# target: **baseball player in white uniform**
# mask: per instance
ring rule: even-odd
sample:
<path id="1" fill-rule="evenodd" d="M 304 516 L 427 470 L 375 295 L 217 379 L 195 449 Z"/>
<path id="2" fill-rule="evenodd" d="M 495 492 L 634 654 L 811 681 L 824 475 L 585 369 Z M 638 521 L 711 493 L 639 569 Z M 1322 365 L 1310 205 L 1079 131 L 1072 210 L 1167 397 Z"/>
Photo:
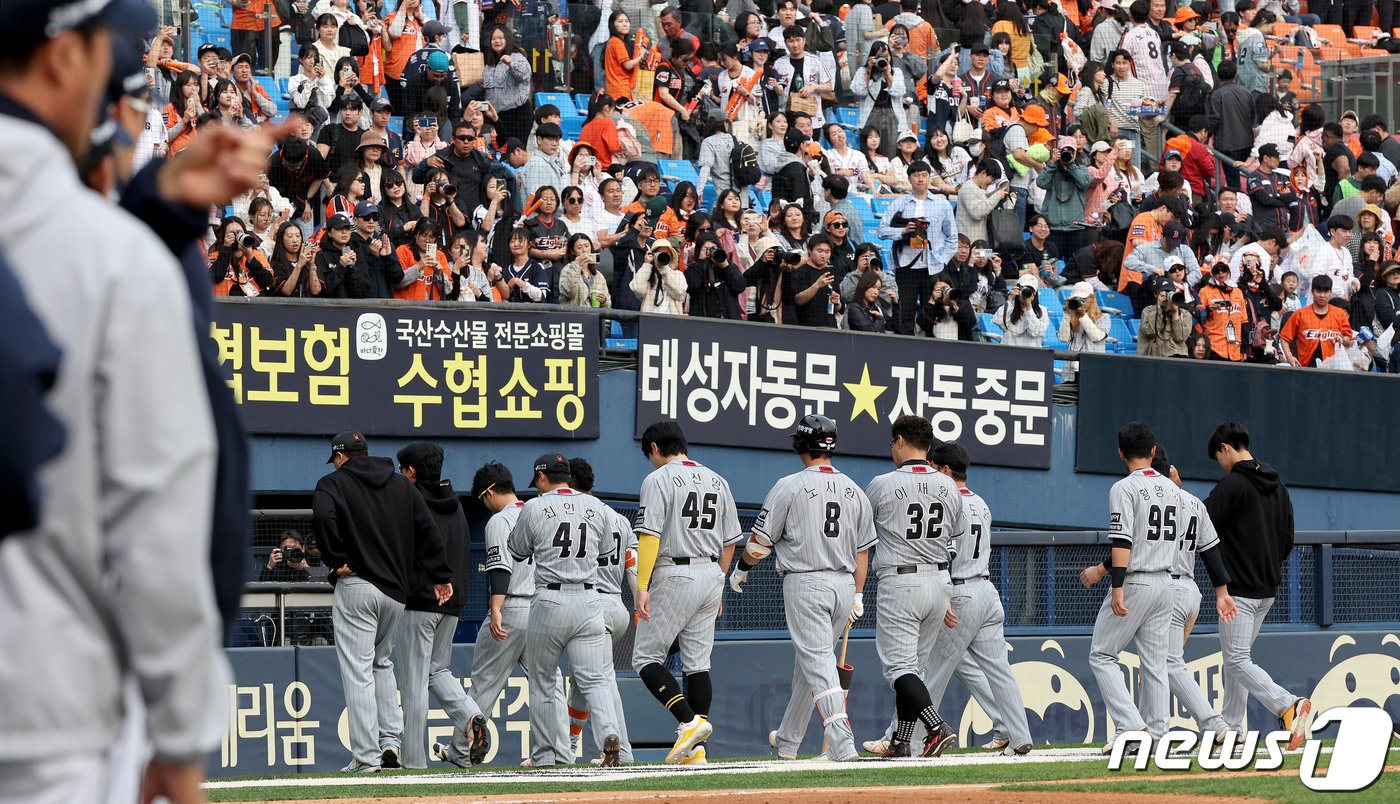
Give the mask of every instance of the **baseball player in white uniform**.
<path id="1" fill-rule="evenodd" d="M 777 570 L 783 576 L 784 608 L 795 655 L 792 694 L 774 741 L 780 758 L 795 759 L 814 703 L 823 723 L 829 758 L 844 762 L 858 758 L 836 665 L 835 646 L 848 620 L 860 618 L 864 606 L 856 591 L 864 586 L 869 550 L 877 544 L 870 502 L 857 483 L 830 464 L 837 440 L 836 424 L 825 416 L 810 414 L 800 420 L 792 436 L 794 450 L 800 455 L 805 469 L 780 480 L 769 493 L 753 528 L 752 536 L 729 583 L 739 593 L 750 568 L 776 549 Z"/>
<path id="2" fill-rule="evenodd" d="M 614 542 L 614 550 L 605 557 L 600 557 L 596 588 L 602 608 L 604 626 L 614 647 L 624 638 L 631 621 L 631 614 L 622 600 L 621 593 L 624 582 L 631 587 L 634 599 L 636 595 L 636 537 L 627 518 L 605 504 L 609 532 Z M 584 727 L 590 715 L 580 684 L 572 683 L 568 698 L 571 750 L 577 757 Z M 619 762 L 630 764 L 633 760 L 615 669 L 609 677 L 617 720 L 620 743 Z M 591 495 L 596 477 L 590 463 L 583 458 L 574 458 L 569 461 L 573 490 Z M 593 728 L 594 747 L 601 756 L 604 735 Z"/>
<path id="3" fill-rule="evenodd" d="M 535 460 L 533 486 L 542 492 L 522 508 L 507 543 L 512 557 L 518 563 L 534 557 L 536 590 L 526 629 L 525 664 L 532 689 L 554 690 L 561 682 L 559 659 L 566 651 L 576 686 L 580 686 L 597 730 L 604 735 L 601 766 L 617 767 L 621 745 L 613 699 L 611 642 L 604 627 L 596 586 L 600 558 L 605 558 L 615 549 L 605 505 L 594 497 L 572 490 L 568 461 L 560 454 L 546 453 Z M 558 740 L 566 719 L 559 700 L 551 696 L 530 703 L 531 759 L 534 767 L 549 767 L 570 747 L 567 740 Z"/>
<path id="4" fill-rule="evenodd" d="M 1203 502 L 1183 489 L 1175 467 L 1170 464 L 1165 448 L 1158 444 L 1152 464 L 1153 471 L 1169 478 L 1177 487 L 1182 506 L 1180 513 L 1183 531 L 1177 541 L 1176 557 L 1171 570 L 1172 608 L 1167 660 L 1170 691 L 1187 710 L 1200 728 L 1218 744 L 1229 727 L 1219 713 L 1211 707 L 1197 682 L 1187 669 L 1184 660 L 1184 647 L 1199 613 L 1202 595 L 1194 579 L 1196 556 L 1200 555 L 1216 589 L 1216 609 L 1222 620 L 1228 621 L 1234 619 L 1236 607 L 1228 592 L 1229 575 L 1218 552 L 1219 539 Z M 1109 573 L 1109 560 L 1081 571 L 1081 582 L 1088 588 Z"/>
<path id="5" fill-rule="evenodd" d="M 1186 524 L 1180 494 L 1170 480 L 1150 467 L 1157 443 L 1150 427 L 1140 422 L 1130 422 L 1118 431 L 1119 453 L 1130 473 L 1112 487 L 1109 498 L 1112 590 L 1103 602 L 1094 627 L 1089 660 L 1109 716 L 1119 732 L 1146 730 L 1155 740 L 1166 733 L 1170 711 L 1167 657 L 1173 605 L 1170 571 L 1176 562 L 1177 540 Z M 1130 641 L 1135 641 L 1140 659 L 1141 703 L 1135 708 L 1117 657 Z M 1109 753 L 1115 740 L 1111 738 L 1103 751 Z"/>
<path id="6" fill-rule="evenodd" d="M 639 617 L 632 664 L 647 687 L 679 722 L 677 738 L 665 761 L 669 764 L 704 764 L 707 760 L 705 742 L 713 730 L 708 718 L 713 694 L 709 671 L 715 624 L 722 601 L 724 579 L 736 546 L 743 538 L 732 493 L 726 479 L 688 457 L 685 436 L 676 422 L 664 421 L 650 425 L 641 436 L 641 449 L 655 469 L 642 483 L 634 528 L 638 537 L 637 608 Z M 671 645 L 678 640 L 686 682 L 685 692 L 664 665 Z"/>
<path id="7" fill-rule="evenodd" d="M 879 541 L 874 563 L 878 583 L 876 644 L 886 680 L 896 694 L 896 726 L 890 747 L 882 753 L 885 758 L 909 757 L 916 721 L 923 722 L 927 733 L 920 756 L 937 756 L 957 741 L 955 733 L 938 714 L 921 676 L 948 609 L 952 588 L 949 572 L 955 550 L 952 539 L 962 530 L 963 503 L 952 480 L 934 470 L 926 459 L 933 437 L 931 423 L 919 416 L 900 416 L 892 426 L 891 455 L 897 469 L 873 479 L 865 491 L 873 510 L 875 528 Z"/>
<path id="8" fill-rule="evenodd" d="M 517 497 L 511 472 L 502 464 L 492 461 L 475 472 L 472 492 L 493 514 L 485 530 L 485 567 L 490 585 L 490 609 L 487 622 L 478 632 L 472 656 L 472 696 L 489 718 L 514 668 L 518 665 L 529 671 L 524 662 L 527 624 L 535 591 L 534 565 L 532 560 L 514 561 L 508 549 L 508 538 L 524 506 Z M 544 725 L 558 732 L 547 741 L 551 745 L 568 745 L 562 720 Z M 554 758 L 557 763 L 571 763 L 575 757 L 564 746 Z M 549 695 L 558 707 L 563 705 L 562 679 Z M 548 696 L 532 685 L 530 691 L 532 703 Z M 434 747 L 434 757 L 451 762 L 451 755 L 442 753 L 441 747 Z M 523 765 L 530 767 L 534 760 L 526 759 Z"/>

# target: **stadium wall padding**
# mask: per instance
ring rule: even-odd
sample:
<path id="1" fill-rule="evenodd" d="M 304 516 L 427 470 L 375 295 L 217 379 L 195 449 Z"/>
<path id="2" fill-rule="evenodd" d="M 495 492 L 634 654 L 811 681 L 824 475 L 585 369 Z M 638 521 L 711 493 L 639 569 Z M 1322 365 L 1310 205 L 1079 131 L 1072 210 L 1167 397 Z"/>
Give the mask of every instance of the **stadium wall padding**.
<path id="1" fill-rule="evenodd" d="M 248 776 L 335 771 L 349 761 L 348 731 L 334 647 L 241 648 L 229 651 L 236 680 L 229 688 L 229 733 L 207 767 L 211 777 Z M 1349 705 L 1377 705 L 1400 717 L 1400 637 L 1394 629 L 1308 632 L 1265 631 L 1254 645 L 1254 659 L 1288 690 L 1311 697 L 1318 711 Z M 1088 664 L 1089 636 L 1009 638 L 1010 662 L 1022 692 L 1033 737 L 1037 743 L 1093 743 L 1105 740 L 1109 725 Z M 793 648 L 788 641 L 721 640 L 713 654 L 714 734 L 710 742 L 710 758 L 771 756 L 766 735 L 780 720 L 790 687 Z M 848 662 L 856 668 L 848 706 L 858 741 L 880 737 L 892 711 L 893 695 L 883 681 L 873 639 L 851 639 Z M 657 761 L 674 738 L 674 722 L 634 677 L 620 680 L 629 730 L 639 760 Z M 528 742 L 528 683 L 517 671 L 504 692 L 492 723 L 494 750 L 488 764 L 507 768 L 523 760 Z M 958 730 L 960 746 L 979 745 L 989 739 L 992 724 L 954 678 L 939 709 Z M 1186 644 L 1186 664 L 1214 706 L 1219 707 L 1223 693 L 1219 642 L 1214 634 L 1197 634 Z M 1267 731 L 1278 729 L 1276 718 L 1251 700 L 1248 728 Z M 445 742 L 453 728 L 441 710 L 429 710 L 430 738 Z M 814 716 L 802 748 L 803 757 L 821 751 L 821 730 Z M 471 645 L 455 647 L 452 668 L 459 677 L 469 675 Z M 1139 657 L 1126 651 L 1120 658 L 1127 682 L 1135 682 Z M 1195 726 L 1173 701 L 1173 727 Z"/>

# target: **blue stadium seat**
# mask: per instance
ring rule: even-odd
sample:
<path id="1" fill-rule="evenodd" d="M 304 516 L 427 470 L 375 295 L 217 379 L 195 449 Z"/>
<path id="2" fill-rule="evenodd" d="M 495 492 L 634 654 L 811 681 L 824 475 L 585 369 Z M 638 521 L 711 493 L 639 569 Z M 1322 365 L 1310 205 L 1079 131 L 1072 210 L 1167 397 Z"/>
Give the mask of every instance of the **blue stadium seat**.
<path id="1" fill-rule="evenodd" d="M 564 109 L 568 109 L 572 110 L 576 109 L 574 100 L 568 93 L 558 92 L 536 92 L 535 97 L 537 106 L 549 104 L 554 105 L 560 109 L 562 114 Z"/>
<path id="2" fill-rule="evenodd" d="M 993 314 L 984 312 L 978 315 L 979 324 L 984 336 L 984 340 L 1000 342 L 1005 332 L 995 323 Z"/>
<path id="3" fill-rule="evenodd" d="M 1062 307 L 1064 302 L 1068 300 L 1073 290 L 1073 285 L 1067 285 L 1058 289 L 1057 293 Z"/>
<path id="4" fill-rule="evenodd" d="M 698 172 L 693 163 L 681 160 L 659 160 L 658 164 L 663 177 L 673 177 L 680 181 L 688 181 L 694 184 L 698 184 Z"/>
<path id="5" fill-rule="evenodd" d="M 885 213 L 888 208 L 895 200 L 895 196 L 873 196 L 870 200 L 872 210 L 877 218 L 883 219 Z"/>
<path id="6" fill-rule="evenodd" d="M 1109 337 L 1118 341 L 1117 350 L 1121 353 L 1136 353 L 1136 338 L 1125 319 L 1116 317 L 1111 320 Z"/>
<path id="7" fill-rule="evenodd" d="M 588 105 L 591 97 L 588 93 L 579 93 L 574 96 L 574 107 L 580 115 L 586 115 L 588 109 Z"/>
<path id="8" fill-rule="evenodd" d="M 1133 308 L 1129 298 L 1115 291 L 1098 291 L 1096 295 L 1099 307 L 1111 314 L 1123 316 L 1129 318 L 1133 317 Z"/>
<path id="9" fill-rule="evenodd" d="M 624 335 L 619 321 L 615 320 L 608 320 L 609 328 L 609 338 L 620 338 Z"/>
<path id="10" fill-rule="evenodd" d="M 1042 307 L 1050 311 L 1057 311 L 1063 309 L 1063 305 L 1054 289 L 1044 288 L 1038 290 L 1039 303 Z"/>
<path id="11" fill-rule="evenodd" d="M 277 88 L 278 92 L 285 101 L 290 99 L 289 77 L 277 78 Z"/>
<path id="12" fill-rule="evenodd" d="M 760 190 L 756 188 L 751 188 L 754 202 L 754 208 L 766 214 L 771 201 L 771 190 Z"/>
<path id="13" fill-rule="evenodd" d="M 567 116 L 561 116 L 561 131 L 565 139 L 577 140 L 581 133 L 583 125 L 583 118 L 575 116 L 571 117 Z"/>
<path id="14" fill-rule="evenodd" d="M 638 347 L 638 339 L 634 338 L 629 339 L 617 338 L 606 338 L 604 344 L 605 348 L 616 350 L 637 352 Z"/>
<path id="15" fill-rule="evenodd" d="M 834 117 L 837 122 L 844 126 L 851 127 L 856 127 L 859 114 L 859 110 L 853 107 L 838 107 L 833 112 Z"/>
<path id="16" fill-rule="evenodd" d="M 1139 337 L 1141 322 L 1139 319 L 1133 318 L 1135 319 L 1128 319 L 1126 323 L 1135 340 Z"/>

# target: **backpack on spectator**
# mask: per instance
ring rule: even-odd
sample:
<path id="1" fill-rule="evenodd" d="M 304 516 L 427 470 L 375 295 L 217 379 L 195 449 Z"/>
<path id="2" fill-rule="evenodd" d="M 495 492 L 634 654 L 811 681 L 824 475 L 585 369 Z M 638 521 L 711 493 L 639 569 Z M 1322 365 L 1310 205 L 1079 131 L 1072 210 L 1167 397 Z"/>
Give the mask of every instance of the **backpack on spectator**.
<path id="1" fill-rule="evenodd" d="M 818 23 L 809 16 L 805 23 L 807 49 L 813 52 L 824 53 L 833 52 L 835 48 L 833 31 L 830 23 Z"/>
<path id="2" fill-rule="evenodd" d="M 347 47 L 355 58 L 369 55 L 369 36 L 364 29 L 352 24 L 347 23 L 340 26 L 338 42 L 340 46 Z"/>
<path id="3" fill-rule="evenodd" d="M 1198 71 L 1189 70 L 1184 67 L 1174 68 L 1183 72 L 1182 86 L 1172 107 L 1172 123 L 1183 129 L 1187 128 L 1191 117 L 1204 113 L 1210 89 L 1204 78 Z"/>
<path id="4" fill-rule="evenodd" d="M 730 176 L 730 185 L 735 188 L 749 187 L 758 183 L 762 175 L 757 163 L 757 154 L 753 147 L 731 135 L 734 144 L 729 156 Z"/>
<path id="5" fill-rule="evenodd" d="M 1018 124 L 1011 123 L 992 130 L 983 132 L 983 147 L 985 155 L 1005 163 L 1008 154 L 1005 142 L 1006 135 L 1010 127 Z"/>

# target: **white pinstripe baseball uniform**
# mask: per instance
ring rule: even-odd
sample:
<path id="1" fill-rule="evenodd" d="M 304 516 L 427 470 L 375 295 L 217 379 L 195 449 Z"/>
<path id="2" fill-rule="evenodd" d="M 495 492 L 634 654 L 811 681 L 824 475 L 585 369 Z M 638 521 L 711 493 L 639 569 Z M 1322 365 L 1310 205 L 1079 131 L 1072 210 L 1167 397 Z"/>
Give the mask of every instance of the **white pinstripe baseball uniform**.
<path id="1" fill-rule="evenodd" d="M 962 528 L 963 504 L 953 481 L 923 461 L 905 465 L 873 479 L 866 490 L 874 515 L 874 525 L 879 540 L 872 565 L 878 580 L 876 644 L 887 684 L 908 673 L 922 678 L 934 638 L 942 626 L 952 589 L 948 572 L 954 548 L 953 540 Z"/>
<path id="2" fill-rule="evenodd" d="M 768 495 L 752 530 L 773 542 L 777 569 L 783 576 L 785 614 L 795 653 L 792 694 L 777 733 L 778 756 L 795 756 L 806 731 L 814 702 L 823 722 L 830 758 L 846 759 L 857 755 L 837 673 L 835 646 L 850 615 L 855 591 L 853 577 L 857 554 L 874 547 L 877 541 L 869 499 L 855 481 L 829 465 L 817 464 L 779 480 Z"/>
<path id="3" fill-rule="evenodd" d="M 1165 734 L 1169 720 L 1170 696 L 1167 668 L 1167 651 L 1172 620 L 1173 598 L 1169 572 L 1177 558 L 1177 539 L 1183 535 L 1188 524 L 1178 488 L 1168 479 L 1150 468 L 1139 469 L 1115 483 L 1109 494 L 1111 546 L 1129 548 L 1131 552 L 1122 594 L 1128 614 L 1120 618 L 1111 610 L 1111 593 L 1105 597 L 1097 617 L 1091 644 L 1090 663 L 1104 699 L 1108 714 L 1119 731 L 1136 729 L 1144 725 L 1154 738 Z M 1135 641 L 1140 658 L 1141 704 L 1135 708 L 1117 657 L 1130 641 Z"/>
<path id="4" fill-rule="evenodd" d="M 725 478 L 693 460 L 676 458 L 650 473 L 642 483 L 634 532 L 660 539 L 655 567 L 649 584 L 651 619 L 638 621 L 632 666 L 639 672 L 650 664 L 664 664 L 671 645 L 679 639 L 682 666 L 687 674 L 709 671 L 715 624 L 725 580 L 717 562 L 726 547 L 744 540 L 731 490 Z"/>
<path id="5" fill-rule="evenodd" d="M 631 524 L 625 517 L 610 507 L 605 506 L 609 528 L 615 548 L 600 562 L 597 577 L 597 589 L 605 629 L 613 646 L 624 638 L 633 617 L 620 597 L 626 574 L 626 554 L 636 552 L 637 540 Z M 621 743 L 619 757 L 622 762 L 633 762 L 633 757 L 620 695 L 616 680 L 615 664 L 610 661 L 608 678 L 617 718 L 618 733 Z M 571 719 L 575 712 L 589 712 L 580 684 L 574 682 L 569 687 L 568 704 Z M 595 754 L 601 754 L 605 735 L 597 728 L 590 728 Z"/>
<path id="6" fill-rule="evenodd" d="M 511 674 L 518 664 L 528 675 L 529 669 L 524 660 L 527 628 L 531 605 L 535 592 L 533 559 L 517 562 L 510 556 L 508 538 L 525 504 L 517 501 L 490 517 L 485 532 L 485 569 L 487 574 L 494 570 L 503 570 L 511 574 L 506 597 L 502 607 L 502 627 L 507 633 L 506 639 L 497 642 L 486 623 L 479 629 L 472 656 L 471 691 L 473 698 L 489 718 L 494 710 Z M 555 758 L 560 762 L 571 761 L 572 757 L 567 750 L 567 728 L 555 726 L 557 733 L 549 744 L 565 743 L 565 752 Z M 562 707 L 564 698 L 562 679 L 551 695 Z M 539 688 L 530 686 L 530 698 L 532 702 L 541 698 Z M 499 745 L 499 738 L 492 741 Z"/>
<path id="7" fill-rule="evenodd" d="M 619 734 L 609 678 L 612 674 L 611 642 L 605 630 L 595 586 L 600 560 L 615 549 L 606 506 L 594 497 L 560 486 L 525 503 L 508 540 L 509 553 L 518 562 L 534 557 L 536 590 L 526 631 L 525 661 L 532 689 L 553 689 L 560 683 L 559 658 L 566 651 L 575 683 L 581 688 L 595 727 L 605 735 Z M 556 742 L 561 725 L 567 735 L 567 717 L 560 701 L 553 698 L 531 702 L 532 762 L 536 768 L 552 766 L 561 753 L 570 753 L 566 735 L 561 744 Z"/>
<path id="8" fill-rule="evenodd" d="M 1209 704 L 1200 686 L 1184 664 L 1184 648 L 1187 629 L 1194 624 L 1202 603 L 1202 594 L 1193 577 L 1198 553 L 1217 547 L 1219 538 L 1203 502 L 1183 489 L 1178 489 L 1184 522 L 1184 532 L 1177 540 L 1177 556 L 1171 571 L 1172 616 L 1168 642 L 1168 672 L 1171 692 L 1190 714 L 1200 730 L 1221 733 L 1227 728 L 1226 722 Z"/>

